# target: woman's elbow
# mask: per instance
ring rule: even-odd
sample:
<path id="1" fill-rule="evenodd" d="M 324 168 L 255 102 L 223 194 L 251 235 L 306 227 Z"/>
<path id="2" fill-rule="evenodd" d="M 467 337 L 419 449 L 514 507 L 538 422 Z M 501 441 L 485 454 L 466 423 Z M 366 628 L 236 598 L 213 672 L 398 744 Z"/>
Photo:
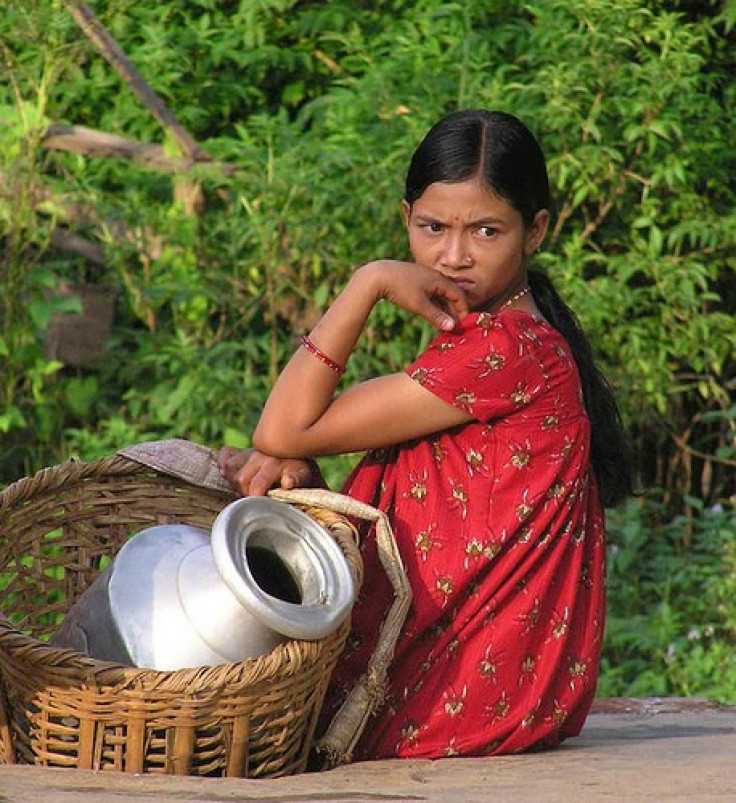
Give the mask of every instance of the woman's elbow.
<path id="1" fill-rule="evenodd" d="M 272 427 L 263 426 L 260 422 L 254 432 L 252 438 L 253 445 L 260 453 L 279 458 L 299 458 L 308 456 L 298 448 L 300 439 L 292 433 Z"/>

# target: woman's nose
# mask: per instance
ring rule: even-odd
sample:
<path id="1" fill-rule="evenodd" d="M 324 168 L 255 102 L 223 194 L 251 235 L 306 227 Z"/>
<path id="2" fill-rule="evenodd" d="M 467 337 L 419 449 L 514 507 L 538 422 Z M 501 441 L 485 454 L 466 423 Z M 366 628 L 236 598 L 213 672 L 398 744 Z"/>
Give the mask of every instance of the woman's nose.
<path id="1" fill-rule="evenodd" d="M 449 236 L 445 243 L 441 258 L 443 266 L 454 269 L 460 269 L 469 267 L 472 263 L 472 257 L 464 237 L 460 236 Z"/>

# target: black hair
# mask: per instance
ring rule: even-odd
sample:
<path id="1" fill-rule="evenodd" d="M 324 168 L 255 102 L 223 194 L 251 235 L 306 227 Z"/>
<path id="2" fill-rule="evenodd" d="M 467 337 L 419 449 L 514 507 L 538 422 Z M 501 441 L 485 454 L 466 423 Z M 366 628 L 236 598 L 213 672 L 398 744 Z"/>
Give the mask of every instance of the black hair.
<path id="1" fill-rule="evenodd" d="M 585 408 L 591 424 L 591 461 L 598 481 L 601 500 L 605 506 L 617 505 L 632 493 L 632 479 L 630 450 L 614 395 L 605 376 L 596 364 L 590 343 L 575 314 L 560 297 L 550 278 L 540 270 L 528 270 L 528 278 L 536 304 L 544 317 L 567 341 L 576 363 L 580 377 Z"/>
<path id="2" fill-rule="evenodd" d="M 467 110 L 449 114 L 432 127 L 413 154 L 406 179 L 404 199 L 411 205 L 422 195 L 428 186 L 436 182 L 458 182 L 478 176 L 482 178 L 486 186 L 504 199 L 520 213 L 526 226 L 530 226 L 538 210 L 550 208 L 550 194 L 545 159 L 537 140 L 518 118 L 502 112 L 479 110 Z"/>
<path id="3" fill-rule="evenodd" d="M 525 226 L 530 226 L 539 211 L 550 208 L 549 182 L 543 152 L 531 131 L 515 116 L 498 111 L 466 110 L 449 114 L 433 126 L 413 154 L 406 179 L 404 200 L 411 206 L 431 184 L 438 182 L 456 183 L 479 176 L 487 187 L 510 204 L 521 216 Z M 632 493 L 632 478 L 629 448 L 614 395 L 605 377 L 596 364 L 590 344 L 575 314 L 562 300 L 549 277 L 537 270 L 528 270 L 529 281 L 536 303 L 544 317 L 565 338 L 575 359 L 580 377 L 585 407 L 591 426 L 591 463 L 597 479 L 602 503 L 606 506 L 618 504 Z"/>

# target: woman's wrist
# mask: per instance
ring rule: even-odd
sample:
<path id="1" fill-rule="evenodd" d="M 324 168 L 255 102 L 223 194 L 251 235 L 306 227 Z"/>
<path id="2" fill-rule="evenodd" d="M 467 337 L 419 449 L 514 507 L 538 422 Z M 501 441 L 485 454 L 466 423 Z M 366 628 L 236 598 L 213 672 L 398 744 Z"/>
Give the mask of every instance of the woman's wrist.
<path id="1" fill-rule="evenodd" d="M 348 285 L 353 285 L 354 289 L 369 300 L 372 306 L 387 296 L 387 289 L 386 272 L 389 267 L 389 260 L 374 260 L 363 265 L 354 273 Z"/>

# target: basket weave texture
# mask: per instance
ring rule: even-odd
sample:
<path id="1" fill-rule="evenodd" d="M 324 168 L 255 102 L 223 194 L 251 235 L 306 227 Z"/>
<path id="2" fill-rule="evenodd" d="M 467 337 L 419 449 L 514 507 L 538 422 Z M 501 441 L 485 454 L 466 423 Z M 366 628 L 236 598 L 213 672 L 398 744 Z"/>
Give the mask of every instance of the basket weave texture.
<path id="1" fill-rule="evenodd" d="M 71 461 L 15 483 L 0 494 L 0 762 L 134 772 L 250 777 L 274 777 L 304 771 L 313 743 L 316 724 L 329 678 L 349 632 L 349 621 L 320 641 L 286 641 L 267 655 L 237 663 L 172 671 L 140 669 L 104 662 L 45 643 L 68 610 L 128 538 L 137 531 L 156 524 L 178 522 L 209 529 L 216 515 L 233 499 L 229 493 L 200 486 L 158 472 L 120 455 L 91 462 Z M 354 529 L 344 516 L 317 506 L 299 505 L 329 531 L 344 552 L 359 587 L 362 569 Z"/>

